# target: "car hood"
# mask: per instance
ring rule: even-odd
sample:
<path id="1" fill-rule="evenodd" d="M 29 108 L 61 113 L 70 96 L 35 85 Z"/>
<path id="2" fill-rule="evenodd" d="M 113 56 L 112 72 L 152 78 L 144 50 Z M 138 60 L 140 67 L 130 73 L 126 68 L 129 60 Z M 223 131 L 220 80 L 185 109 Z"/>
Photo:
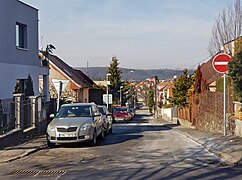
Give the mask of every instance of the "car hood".
<path id="1" fill-rule="evenodd" d="M 127 116 L 128 114 L 128 112 L 117 112 L 113 113 L 113 116 Z"/>
<path id="2" fill-rule="evenodd" d="M 49 125 L 52 126 L 68 126 L 66 127 L 75 126 L 80 126 L 86 124 L 91 124 L 92 122 L 92 118 L 90 117 L 70 117 L 66 118 L 55 118 L 51 121 Z"/>

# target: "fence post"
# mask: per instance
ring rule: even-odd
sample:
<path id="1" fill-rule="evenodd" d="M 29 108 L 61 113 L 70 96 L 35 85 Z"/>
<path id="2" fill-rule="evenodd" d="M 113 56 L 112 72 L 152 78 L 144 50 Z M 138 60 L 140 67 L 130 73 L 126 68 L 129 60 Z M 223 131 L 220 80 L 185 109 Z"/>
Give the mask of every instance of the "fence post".
<path id="1" fill-rule="evenodd" d="M 29 96 L 30 102 L 31 110 L 30 114 L 31 112 L 31 118 L 32 116 L 31 121 L 31 123 L 32 127 L 36 127 L 37 123 L 37 119 L 36 116 L 37 118 L 37 113 L 36 109 L 37 105 L 36 102 L 37 96 Z"/>
<path id="2" fill-rule="evenodd" d="M 15 101 L 15 116 L 16 120 L 15 124 L 16 128 L 19 128 L 23 130 L 24 128 L 24 116 L 23 118 L 24 114 L 23 110 L 24 98 L 24 94 L 20 93 L 16 94 L 13 94 Z"/>
<path id="3" fill-rule="evenodd" d="M 36 100 L 37 112 L 37 118 L 36 122 L 37 132 L 40 133 L 45 132 L 47 124 L 46 111 L 46 102 L 43 107 L 42 103 L 45 102 L 43 98 L 39 96 Z"/>

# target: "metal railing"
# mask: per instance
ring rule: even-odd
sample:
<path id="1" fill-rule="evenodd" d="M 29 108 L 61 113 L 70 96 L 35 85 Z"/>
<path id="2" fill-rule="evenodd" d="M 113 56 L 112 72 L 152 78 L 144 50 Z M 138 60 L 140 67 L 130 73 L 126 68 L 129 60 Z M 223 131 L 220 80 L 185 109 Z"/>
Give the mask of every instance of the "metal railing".
<path id="1" fill-rule="evenodd" d="M 16 128 L 15 108 L 15 103 L 13 99 L 11 98 L 9 99 L 1 99 L 0 102 L 0 135 L 4 134 Z"/>
<path id="2" fill-rule="evenodd" d="M 24 115 L 23 114 L 24 121 L 23 119 L 24 129 L 34 126 L 33 125 L 33 121 L 32 112 L 31 114 L 32 107 L 30 99 L 26 99 L 25 101 L 24 99 L 24 102 L 22 106 Z"/>

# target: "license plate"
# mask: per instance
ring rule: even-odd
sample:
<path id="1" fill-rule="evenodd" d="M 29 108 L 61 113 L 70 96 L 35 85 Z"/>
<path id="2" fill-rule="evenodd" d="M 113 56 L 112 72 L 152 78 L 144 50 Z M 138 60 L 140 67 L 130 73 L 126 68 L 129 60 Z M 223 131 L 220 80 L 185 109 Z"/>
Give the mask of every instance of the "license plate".
<path id="1" fill-rule="evenodd" d="M 59 134 L 59 137 L 75 137 L 76 135 L 72 133 L 68 133 L 64 134 Z"/>
<path id="2" fill-rule="evenodd" d="M 115 120 L 124 120 L 124 118 L 115 118 Z"/>

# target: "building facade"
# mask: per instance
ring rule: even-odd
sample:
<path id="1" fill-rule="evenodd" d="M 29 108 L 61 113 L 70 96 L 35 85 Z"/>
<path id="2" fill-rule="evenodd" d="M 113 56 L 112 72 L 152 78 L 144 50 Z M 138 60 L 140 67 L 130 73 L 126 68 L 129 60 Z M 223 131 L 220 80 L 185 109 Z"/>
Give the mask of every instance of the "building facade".
<path id="1" fill-rule="evenodd" d="M 11 98 L 15 90 L 16 82 L 20 83 L 22 90 L 26 87 L 25 82 L 29 75 L 32 79 L 33 83 L 34 95 L 39 95 L 39 78 L 43 79 L 45 85 L 48 85 L 48 77 L 49 69 L 45 66 L 41 66 L 41 62 L 38 56 L 38 10 L 18 0 L 0 0 L 0 20 L 1 24 L 0 33 L 0 40 L 1 44 L 0 53 L 0 99 Z M 48 101 L 48 87 L 44 86 L 43 94 Z"/>

